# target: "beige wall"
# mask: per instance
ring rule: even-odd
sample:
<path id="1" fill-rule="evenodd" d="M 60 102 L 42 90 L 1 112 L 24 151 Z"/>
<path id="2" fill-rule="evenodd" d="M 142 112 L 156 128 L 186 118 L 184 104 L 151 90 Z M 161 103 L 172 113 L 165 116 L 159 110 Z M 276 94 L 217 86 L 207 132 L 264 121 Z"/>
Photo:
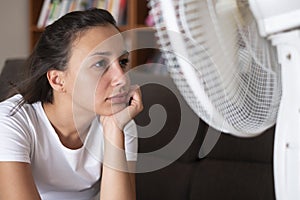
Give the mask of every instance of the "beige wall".
<path id="1" fill-rule="evenodd" d="M 8 58 L 27 57 L 29 53 L 29 23 L 28 8 L 29 10 L 28 0 L 1 0 L 0 3 L 0 71 L 1 71 L 5 61 Z"/>

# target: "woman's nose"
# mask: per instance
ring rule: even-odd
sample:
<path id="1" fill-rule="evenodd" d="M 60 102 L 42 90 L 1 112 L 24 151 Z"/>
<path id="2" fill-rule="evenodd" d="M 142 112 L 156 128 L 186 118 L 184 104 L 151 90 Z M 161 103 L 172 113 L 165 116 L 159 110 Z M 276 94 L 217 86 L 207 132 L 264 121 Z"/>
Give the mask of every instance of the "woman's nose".
<path id="1" fill-rule="evenodd" d="M 111 74 L 112 80 L 112 85 L 115 86 L 121 86 L 126 85 L 127 81 L 127 78 L 123 69 L 120 64 L 118 60 L 115 61 L 111 64 L 110 69 L 109 68 Z"/>

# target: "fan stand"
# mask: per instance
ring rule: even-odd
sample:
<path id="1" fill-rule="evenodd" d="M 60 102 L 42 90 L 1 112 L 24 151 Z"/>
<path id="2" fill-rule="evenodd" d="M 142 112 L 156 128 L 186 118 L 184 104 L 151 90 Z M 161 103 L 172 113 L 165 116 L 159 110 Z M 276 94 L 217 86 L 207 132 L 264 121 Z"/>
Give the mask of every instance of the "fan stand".
<path id="1" fill-rule="evenodd" d="M 274 35 L 269 38 L 272 42 L 273 45 L 277 47 L 279 63 L 281 64 L 282 88 L 282 96 L 277 118 L 274 145 L 274 176 L 276 199 L 279 200 L 300 200 L 300 87 L 300 30 L 293 30 L 295 31 L 285 32 Z"/>

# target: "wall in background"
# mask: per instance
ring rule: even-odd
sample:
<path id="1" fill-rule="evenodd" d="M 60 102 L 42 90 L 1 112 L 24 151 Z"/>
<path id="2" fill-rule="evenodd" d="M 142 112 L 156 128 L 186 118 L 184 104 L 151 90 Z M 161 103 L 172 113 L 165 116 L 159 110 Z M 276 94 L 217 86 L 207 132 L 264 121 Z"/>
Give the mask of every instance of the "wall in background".
<path id="1" fill-rule="evenodd" d="M 29 5 L 27 0 L 1 0 L 0 7 L 0 67 L 0 71 L 2 70 L 4 63 L 7 58 L 12 58 L 27 57 L 29 54 Z"/>

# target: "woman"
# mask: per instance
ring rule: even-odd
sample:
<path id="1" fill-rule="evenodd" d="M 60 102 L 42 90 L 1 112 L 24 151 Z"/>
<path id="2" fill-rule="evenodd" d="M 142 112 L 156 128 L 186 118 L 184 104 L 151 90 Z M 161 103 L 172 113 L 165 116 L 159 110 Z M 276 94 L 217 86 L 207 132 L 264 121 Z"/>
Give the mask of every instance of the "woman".
<path id="1" fill-rule="evenodd" d="M 125 48 L 122 38 L 113 18 L 107 11 L 99 9 L 92 9 L 85 11 L 78 11 L 67 14 L 45 29 L 29 60 L 29 75 L 27 80 L 18 87 L 18 93 L 0 104 L 0 199 L 10 200 L 11 199 L 34 200 L 39 199 L 60 200 L 75 199 L 80 200 L 95 199 L 100 190 L 100 200 L 106 199 L 131 200 L 135 199 L 135 188 L 134 175 L 131 171 L 132 164 L 136 159 L 137 142 L 135 125 L 132 120 L 143 108 L 139 89 L 131 87 L 125 74 L 128 69 L 128 53 Z"/>

